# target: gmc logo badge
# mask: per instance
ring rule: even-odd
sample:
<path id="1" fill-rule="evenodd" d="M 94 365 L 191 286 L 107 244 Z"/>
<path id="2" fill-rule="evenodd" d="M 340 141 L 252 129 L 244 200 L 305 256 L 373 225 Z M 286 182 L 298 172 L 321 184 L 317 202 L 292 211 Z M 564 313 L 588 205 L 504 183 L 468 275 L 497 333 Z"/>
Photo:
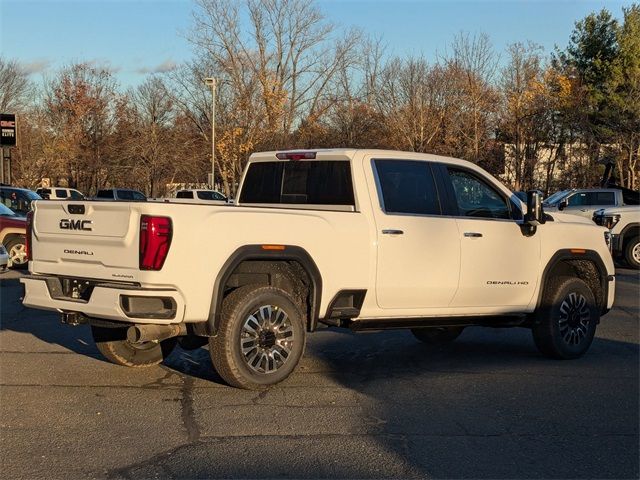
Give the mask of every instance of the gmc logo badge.
<path id="1" fill-rule="evenodd" d="M 59 225 L 60 229 L 71 230 L 75 230 L 92 231 L 91 225 L 93 221 L 85 220 L 81 220 L 61 219 Z"/>

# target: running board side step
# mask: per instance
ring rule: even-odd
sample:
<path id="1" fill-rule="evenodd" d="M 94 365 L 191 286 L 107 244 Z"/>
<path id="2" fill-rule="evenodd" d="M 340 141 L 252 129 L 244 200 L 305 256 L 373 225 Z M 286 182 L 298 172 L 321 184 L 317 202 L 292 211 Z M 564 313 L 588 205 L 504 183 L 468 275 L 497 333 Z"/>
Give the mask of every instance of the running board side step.
<path id="1" fill-rule="evenodd" d="M 529 319 L 529 316 L 525 314 L 519 314 L 515 315 L 477 316 L 438 317 L 412 318 L 374 319 L 362 319 L 351 321 L 345 326 L 354 331 L 418 328 L 455 327 L 477 326 L 500 327 L 513 327 L 525 325 Z"/>

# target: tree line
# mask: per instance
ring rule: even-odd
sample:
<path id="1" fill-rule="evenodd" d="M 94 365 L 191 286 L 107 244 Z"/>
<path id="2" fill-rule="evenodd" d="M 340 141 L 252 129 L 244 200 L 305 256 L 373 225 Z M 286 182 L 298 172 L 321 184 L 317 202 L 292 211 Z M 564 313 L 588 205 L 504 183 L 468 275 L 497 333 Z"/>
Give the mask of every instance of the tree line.
<path id="1" fill-rule="evenodd" d="M 631 188 L 639 187 L 640 125 L 640 4 L 624 8 L 621 22 L 605 9 L 577 21 L 566 46 L 547 53 L 531 41 L 512 44 L 501 55 L 495 51 L 487 34 L 458 33 L 436 58 L 390 56 L 383 39 L 365 35 L 360 29 L 333 26 L 312 0 L 194 0 L 193 23 L 186 37 L 195 51 L 193 58 L 167 73 L 148 75 L 140 86 L 124 90 L 109 69 L 89 62 L 70 64 L 35 84 L 16 60 L 0 57 L 0 111 L 19 114 L 18 148 L 13 151 L 15 183 L 34 189 L 46 177 L 54 184 L 66 183 L 91 195 L 98 189 L 116 186 L 140 189 L 150 196 L 163 196 L 171 183 L 204 183 L 211 168 L 211 92 L 203 78 L 217 78 L 216 116 L 215 121 L 216 183 L 232 196 L 251 151 L 325 147 L 384 148 L 440 154 L 468 159 L 499 175 L 515 190 L 538 188 L 548 192 L 561 188 L 597 185 L 605 162 L 615 162 L 619 183 Z"/>

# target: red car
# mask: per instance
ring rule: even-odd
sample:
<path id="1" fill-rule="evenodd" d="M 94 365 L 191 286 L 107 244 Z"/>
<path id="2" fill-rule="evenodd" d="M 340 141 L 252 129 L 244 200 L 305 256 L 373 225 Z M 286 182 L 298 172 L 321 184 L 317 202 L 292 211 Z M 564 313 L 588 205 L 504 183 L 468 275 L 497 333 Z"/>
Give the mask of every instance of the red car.
<path id="1" fill-rule="evenodd" d="M 28 261 L 25 241 L 26 235 L 26 218 L 17 215 L 10 209 L 0 202 L 0 241 L 4 246 L 9 254 L 10 264 L 16 268 L 26 268 Z"/>

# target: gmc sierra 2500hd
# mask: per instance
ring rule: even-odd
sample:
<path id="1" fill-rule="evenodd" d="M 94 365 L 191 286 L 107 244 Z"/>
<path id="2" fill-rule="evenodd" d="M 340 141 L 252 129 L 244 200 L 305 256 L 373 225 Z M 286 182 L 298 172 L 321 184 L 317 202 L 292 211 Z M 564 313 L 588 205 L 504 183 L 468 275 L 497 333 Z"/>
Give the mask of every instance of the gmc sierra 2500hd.
<path id="1" fill-rule="evenodd" d="M 286 379 L 303 356 L 306 335 L 320 323 L 359 329 L 409 328 L 420 341 L 429 343 L 453 341 L 467 325 L 531 327 L 537 348 L 545 355 L 564 359 L 582 356 L 591 345 L 600 316 L 612 308 L 615 280 L 607 230 L 577 216 L 543 213 L 539 193 L 529 191 L 527 206 L 489 174 L 470 162 L 432 155 L 390 151 L 335 149 L 253 153 L 241 181 L 236 205 L 204 205 L 175 203 L 66 201 L 36 202 L 29 229 L 30 275 L 23 278 L 26 306 L 60 311 L 66 324 L 90 323 L 97 346 L 105 357 L 116 364 L 137 367 L 160 363 L 179 340 L 182 348 L 196 348 L 208 342 L 213 366 L 230 385 L 258 390 Z"/>

